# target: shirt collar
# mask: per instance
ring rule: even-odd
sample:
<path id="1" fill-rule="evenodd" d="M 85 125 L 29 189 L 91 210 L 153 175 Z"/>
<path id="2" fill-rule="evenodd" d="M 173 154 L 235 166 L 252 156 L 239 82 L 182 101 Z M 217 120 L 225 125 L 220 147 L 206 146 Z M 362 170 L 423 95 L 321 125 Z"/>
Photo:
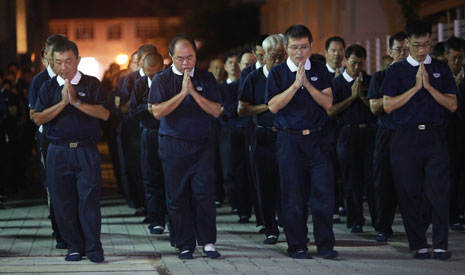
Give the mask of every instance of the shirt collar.
<path id="1" fill-rule="evenodd" d="M 344 70 L 343 75 L 344 79 L 348 82 L 350 83 L 351 82 L 354 80 L 347 72 L 347 70 Z"/>
<path id="2" fill-rule="evenodd" d="M 420 63 L 416 60 L 410 55 L 407 58 L 407 62 L 411 65 L 415 67 L 415 66 L 419 66 Z M 430 55 L 427 55 L 427 56 L 423 63 L 426 64 L 431 64 L 432 60 L 432 59 Z"/>
<path id="3" fill-rule="evenodd" d="M 49 64 L 46 69 L 50 78 L 52 78 L 56 76 L 56 74 L 53 70 Z"/>
<path id="4" fill-rule="evenodd" d="M 75 85 L 79 84 L 80 80 L 81 80 L 82 74 L 78 71 L 75 76 L 71 79 L 70 83 L 73 85 Z M 59 75 L 57 77 L 57 81 L 59 85 L 59 86 L 63 86 L 65 84 L 65 80 Z"/>
<path id="5" fill-rule="evenodd" d="M 233 82 L 230 78 L 227 78 L 226 81 L 227 84 L 229 84 Z"/>
<path id="6" fill-rule="evenodd" d="M 140 77 L 146 76 L 145 75 L 145 74 L 142 67 L 141 69 L 140 67 L 139 72 Z"/>
<path id="7" fill-rule="evenodd" d="M 286 62 L 287 65 L 291 71 L 291 72 L 295 72 L 299 69 L 298 68 L 291 60 L 289 56 Z M 305 70 L 310 70 L 311 68 L 311 63 L 309 59 L 307 59 L 305 63 Z"/>
<path id="8" fill-rule="evenodd" d="M 269 72 L 269 71 L 266 66 L 265 64 L 263 67 L 263 72 L 266 78 L 268 78 Z"/>
<path id="9" fill-rule="evenodd" d="M 261 65 L 260 64 L 258 61 L 255 63 L 255 69 L 258 69 L 263 66 Z"/>
<path id="10" fill-rule="evenodd" d="M 182 77 L 183 73 L 182 73 L 173 65 L 171 66 L 172 68 L 173 73 L 177 75 L 181 75 Z M 194 77 L 194 73 L 195 67 L 189 72 L 190 77 Z"/>
<path id="11" fill-rule="evenodd" d="M 330 63 L 326 63 L 326 66 L 329 72 L 331 73 L 335 73 L 337 71 L 333 69 L 329 64 Z M 342 66 L 339 68 L 338 69 L 339 72 L 343 72 L 344 70 L 344 69 Z"/>
<path id="12" fill-rule="evenodd" d="M 148 88 L 150 88 L 152 83 L 152 81 L 147 75 L 148 84 Z"/>

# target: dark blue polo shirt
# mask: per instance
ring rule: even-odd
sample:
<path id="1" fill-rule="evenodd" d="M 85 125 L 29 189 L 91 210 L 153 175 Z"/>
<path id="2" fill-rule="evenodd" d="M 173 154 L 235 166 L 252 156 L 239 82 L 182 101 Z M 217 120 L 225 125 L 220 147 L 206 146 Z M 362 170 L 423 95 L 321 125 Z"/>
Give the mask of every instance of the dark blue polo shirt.
<path id="1" fill-rule="evenodd" d="M 285 107 L 278 111 L 275 117 L 275 126 L 281 129 L 311 129 L 323 127 L 328 116 L 325 109 L 316 103 L 307 90 L 304 87 L 299 89 L 289 103 Z M 296 72 L 292 72 L 289 68 L 286 61 L 273 67 L 270 71 L 267 81 L 265 100 L 266 105 L 275 96 L 283 92 L 291 86 L 295 81 Z M 311 62 L 311 69 L 306 71 L 307 78 L 314 87 L 321 91 L 327 88 L 331 87 L 331 76 L 324 64 L 317 62 Z"/>
<path id="2" fill-rule="evenodd" d="M 245 68 L 241 71 L 241 74 L 239 80 L 239 91 L 241 91 L 243 87 L 246 77 L 252 72 L 256 70 L 256 63 L 253 64 Z M 239 95 L 240 97 L 240 94 Z"/>
<path id="3" fill-rule="evenodd" d="M 343 111 L 336 115 L 336 119 L 338 124 L 342 126 L 345 125 L 351 125 L 365 123 L 376 123 L 376 116 L 372 114 L 369 107 L 358 98 L 354 102 Z M 352 92 L 351 88 L 355 80 L 355 79 L 349 82 L 344 78 L 343 73 L 337 77 L 333 79 L 332 83 L 333 105 L 343 101 L 351 96 Z M 362 86 L 364 91 L 367 90 L 370 82 L 371 76 L 365 74 L 363 75 Z"/>
<path id="4" fill-rule="evenodd" d="M 263 70 L 263 66 L 247 75 L 241 92 L 240 93 L 240 100 L 248 103 L 252 105 L 256 105 L 265 104 L 265 94 L 267 77 L 265 76 Z M 261 126 L 266 127 L 270 127 L 274 126 L 275 115 L 268 110 L 261 113 L 253 116 L 253 120 L 255 124 Z"/>
<path id="5" fill-rule="evenodd" d="M 136 80 L 131 96 L 131 100 L 129 112 L 130 116 L 137 120 L 140 120 L 140 126 L 147 129 L 158 130 L 160 125 L 160 121 L 156 119 L 152 114 L 148 112 L 147 106 L 147 102 L 149 93 L 148 81 L 148 77 L 144 76 Z"/>
<path id="6" fill-rule="evenodd" d="M 136 71 L 131 73 L 125 77 L 121 88 L 117 90 L 117 94 L 116 95 L 120 97 L 120 106 L 126 104 L 130 99 L 135 83 L 137 79 L 141 78 L 141 76 L 139 70 Z"/>
<path id="7" fill-rule="evenodd" d="M 168 115 L 162 118 L 160 122 L 159 134 L 178 138 L 182 139 L 193 140 L 205 139 L 210 137 L 211 133 L 212 116 L 203 111 L 195 101 L 192 96 L 187 95 L 176 109 Z M 167 101 L 176 95 L 181 91 L 183 76 L 174 74 L 171 68 L 160 73 L 155 76 L 150 89 L 148 100 L 149 103 L 156 104 Z M 195 68 L 194 75 L 191 79 L 195 89 L 199 94 L 212 101 L 220 103 L 221 99 L 217 82 L 211 73 Z"/>
<path id="8" fill-rule="evenodd" d="M 380 93 L 380 89 L 385 77 L 386 71 L 388 70 L 384 70 L 376 72 L 371 79 L 367 97 L 369 100 L 372 99 L 378 99 L 383 97 L 384 96 Z M 388 114 L 383 111 L 378 115 L 378 120 L 377 124 L 381 127 L 389 129 L 394 129 L 395 127 L 394 123 L 392 119 L 392 114 Z"/>
<path id="9" fill-rule="evenodd" d="M 244 128 L 248 126 L 251 122 L 251 117 L 239 117 L 237 110 L 238 106 L 239 86 L 240 84 L 238 80 L 229 84 L 223 83 L 219 85 L 222 100 L 223 110 L 223 115 L 219 119 L 219 121 L 222 126 L 226 126 L 236 128 Z"/>
<path id="10" fill-rule="evenodd" d="M 73 106 L 68 104 L 56 117 L 47 123 L 48 127 L 46 134 L 50 140 L 61 141 L 71 141 L 92 139 L 96 141 L 100 138 L 100 120 L 92 117 L 82 112 Z M 76 91 L 77 97 L 81 102 L 94 105 L 104 105 L 105 99 L 101 91 L 101 86 L 98 79 L 81 73 L 82 76 L 78 84 L 73 86 Z M 40 90 L 37 101 L 35 105 L 35 111 L 40 112 L 59 103 L 62 99 L 61 94 L 62 88 L 57 81 L 57 75 L 43 84 Z"/>
<path id="11" fill-rule="evenodd" d="M 394 122 L 397 126 L 417 124 L 440 124 L 444 123 L 448 110 L 440 105 L 430 94 L 426 89 L 422 88 L 404 105 L 392 112 Z M 387 96 L 393 97 L 404 93 L 415 85 L 416 77 L 418 66 L 412 66 L 406 59 L 392 64 L 387 70 L 385 78 L 381 87 L 380 93 Z M 441 93 L 457 94 L 457 87 L 452 73 L 446 63 L 433 58 L 431 64 L 424 64 L 429 76 L 430 84 Z"/>
<path id="12" fill-rule="evenodd" d="M 35 109 L 34 106 L 37 100 L 38 95 L 41 87 L 44 83 L 50 79 L 50 76 L 47 70 L 48 69 L 46 69 L 41 72 L 35 75 L 32 80 L 28 91 L 28 100 L 29 108 L 31 109 Z"/>
<path id="13" fill-rule="evenodd" d="M 459 83 L 457 94 L 457 109 L 456 113 L 458 118 L 462 120 L 465 120 L 465 79 L 461 79 L 463 80 Z"/>

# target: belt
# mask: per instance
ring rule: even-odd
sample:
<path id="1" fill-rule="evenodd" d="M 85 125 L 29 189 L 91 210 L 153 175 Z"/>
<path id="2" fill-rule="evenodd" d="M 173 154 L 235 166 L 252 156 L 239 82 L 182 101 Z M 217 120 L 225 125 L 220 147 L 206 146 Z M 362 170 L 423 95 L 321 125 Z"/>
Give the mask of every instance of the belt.
<path id="1" fill-rule="evenodd" d="M 321 127 L 317 127 L 319 128 L 309 129 L 286 129 L 281 131 L 287 132 L 293 134 L 306 136 L 311 134 L 317 132 L 321 131 L 323 128 Z"/>
<path id="2" fill-rule="evenodd" d="M 362 123 L 358 124 L 348 124 L 343 126 L 345 127 L 349 127 L 362 128 L 373 127 L 377 127 L 377 125 L 373 123 Z"/>
<path id="3" fill-rule="evenodd" d="M 279 129 L 273 126 L 272 127 L 268 127 L 264 126 L 256 125 L 257 128 L 266 129 L 270 130 L 274 132 L 278 132 L 279 130 Z"/>
<path id="4" fill-rule="evenodd" d="M 59 146 L 73 148 L 83 147 L 90 146 L 94 146 L 95 144 L 95 142 L 93 140 L 89 139 L 88 140 L 70 141 L 58 141 L 56 140 L 50 141 L 50 143 Z"/>

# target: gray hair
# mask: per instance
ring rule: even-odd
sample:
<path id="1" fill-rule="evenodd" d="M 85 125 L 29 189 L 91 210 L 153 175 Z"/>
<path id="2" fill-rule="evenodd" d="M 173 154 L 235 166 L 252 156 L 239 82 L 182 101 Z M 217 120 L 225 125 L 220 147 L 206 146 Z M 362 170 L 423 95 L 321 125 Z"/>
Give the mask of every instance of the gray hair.
<path id="1" fill-rule="evenodd" d="M 262 46 L 262 47 L 267 55 L 271 49 L 274 49 L 284 45 L 284 35 L 282 34 L 274 34 L 269 36 L 263 41 Z"/>

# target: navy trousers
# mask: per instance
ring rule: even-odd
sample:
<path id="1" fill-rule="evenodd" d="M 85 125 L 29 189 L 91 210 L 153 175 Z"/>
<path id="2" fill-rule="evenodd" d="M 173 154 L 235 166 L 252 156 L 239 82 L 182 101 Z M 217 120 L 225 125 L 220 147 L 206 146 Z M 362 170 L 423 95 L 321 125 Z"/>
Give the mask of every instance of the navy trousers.
<path id="1" fill-rule="evenodd" d="M 373 161 L 374 143 L 376 131 L 375 127 L 360 128 L 358 126 L 343 126 L 341 128 L 338 140 L 337 151 L 343 178 L 346 202 L 347 206 L 347 227 L 351 228 L 355 226 L 363 226 L 365 222 L 363 211 L 363 197 L 364 193 L 366 196 L 373 227 L 376 221 L 375 198 L 373 182 Z"/>
<path id="2" fill-rule="evenodd" d="M 375 226 L 376 231 L 381 233 L 392 234 L 392 226 L 397 206 L 397 196 L 393 179 L 390 158 L 389 144 L 393 131 L 386 128 L 379 128 L 376 133 L 375 148 L 373 160 L 374 178 L 374 183 L 376 198 L 376 204 L 377 220 Z"/>
<path id="3" fill-rule="evenodd" d="M 329 144 L 323 131 L 313 133 L 305 136 L 286 131 L 279 131 L 277 138 L 277 156 L 280 176 L 281 192 L 282 221 L 288 245 L 288 253 L 294 253 L 302 250 L 307 251 L 307 238 L 308 230 L 307 226 L 308 214 L 307 202 L 309 202 L 312 213 L 314 238 L 318 251 L 332 250 L 335 243 L 332 218 L 334 203 L 334 174 L 329 151 Z"/>
<path id="4" fill-rule="evenodd" d="M 252 154 L 258 186 L 257 190 L 258 196 L 259 208 L 261 212 L 262 221 L 265 228 L 265 232 L 266 236 L 272 235 L 279 236 L 279 232 L 276 220 L 276 215 L 279 208 L 279 195 L 280 197 L 279 174 L 278 165 L 276 157 L 276 139 L 277 133 L 272 130 L 272 129 L 256 127 L 252 136 Z"/>
<path id="5" fill-rule="evenodd" d="M 168 205 L 168 212 L 175 244 L 180 251 L 187 250 L 194 251 L 196 244 L 196 239 L 199 245 L 204 245 L 216 242 L 216 208 L 214 202 L 216 193 L 215 186 L 215 173 L 213 168 L 214 160 L 214 153 L 212 144 L 210 139 L 199 141 L 193 141 L 183 140 L 163 135 L 159 135 L 159 154 L 165 176 L 165 183 Z"/>
<path id="6" fill-rule="evenodd" d="M 72 148 L 63 144 L 55 144 L 53 142 L 49 145 L 46 166 L 47 182 L 51 195 L 51 201 L 55 211 L 57 223 L 62 237 L 68 246 L 68 253 L 72 253 L 76 252 L 88 255 L 101 255 L 103 252 L 100 240 L 101 224 L 100 199 L 102 182 L 100 165 L 101 161 L 95 142 L 87 141 L 83 145 L 79 144 L 78 148 Z"/>
<path id="7" fill-rule="evenodd" d="M 166 212 L 166 200 L 165 191 L 164 176 L 161 162 L 158 156 L 158 130 L 143 129 L 141 133 L 140 148 L 140 158 L 142 178 L 144 189 L 148 215 L 151 223 L 150 227 L 159 226 L 165 226 Z"/>
<path id="8" fill-rule="evenodd" d="M 432 126 L 426 125 L 426 129 L 420 131 L 416 125 L 396 130 L 391 139 L 390 148 L 392 169 L 405 229 L 411 251 L 427 247 L 426 232 L 432 218 L 433 228 L 433 249 L 448 249 L 449 213 L 449 199 L 450 177 L 449 156 L 446 145 L 445 132 L 443 126 Z"/>

